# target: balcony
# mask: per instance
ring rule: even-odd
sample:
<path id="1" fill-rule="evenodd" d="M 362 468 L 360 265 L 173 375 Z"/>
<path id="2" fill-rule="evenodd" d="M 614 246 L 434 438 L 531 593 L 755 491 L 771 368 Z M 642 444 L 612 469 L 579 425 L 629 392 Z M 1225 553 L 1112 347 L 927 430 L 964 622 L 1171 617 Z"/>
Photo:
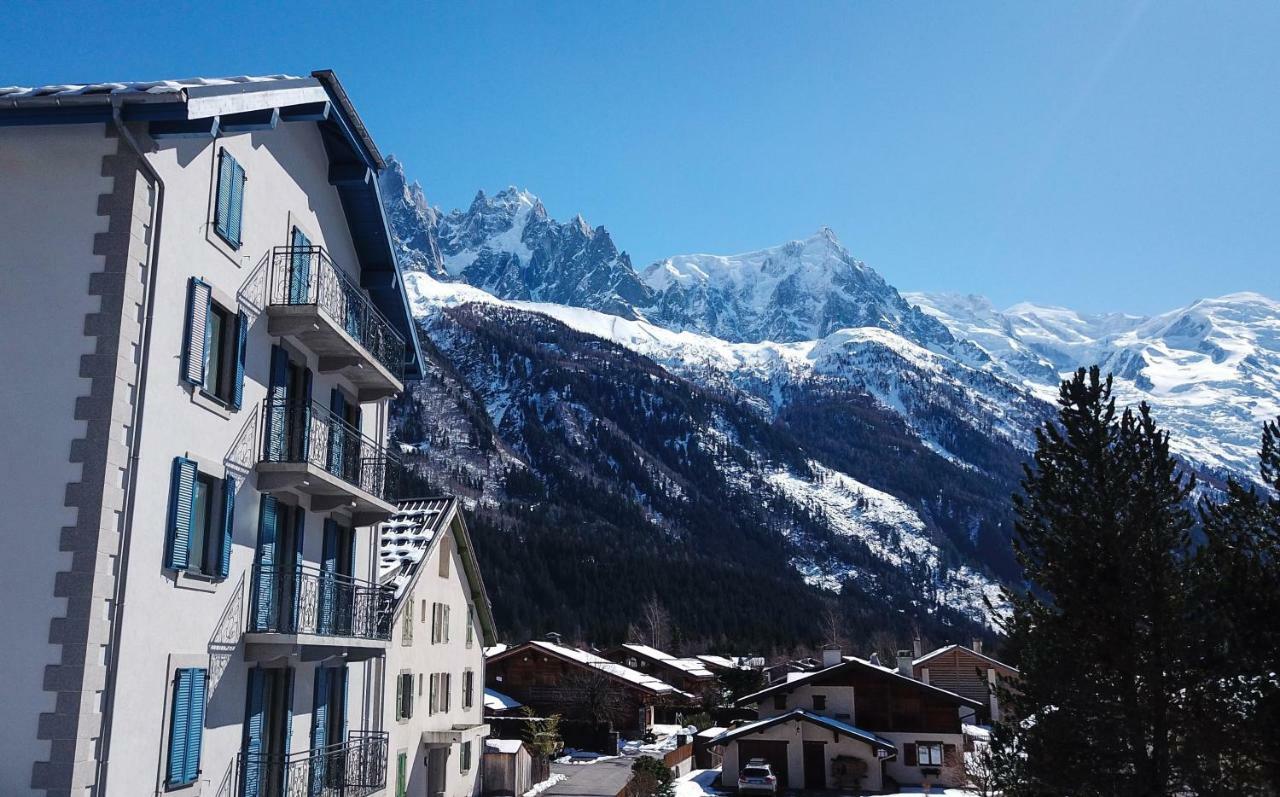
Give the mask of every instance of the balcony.
<path id="1" fill-rule="evenodd" d="M 245 658 L 253 662 L 296 656 L 304 661 L 319 660 L 340 655 L 351 661 L 360 661 L 382 655 L 390 641 L 394 593 L 385 587 L 307 565 L 259 563 L 253 567 L 250 607 L 245 634 Z"/>
<path id="2" fill-rule="evenodd" d="M 290 489 L 311 497 L 310 509 L 320 512 L 346 507 L 351 509 L 355 526 L 363 526 L 378 522 L 394 513 L 402 465 L 397 457 L 320 404 L 307 401 L 283 401 L 268 399 L 263 404 L 261 456 L 257 465 L 259 490 Z"/>
<path id="3" fill-rule="evenodd" d="M 402 392 L 406 350 L 405 341 L 386 318 L 376 310 L 364 291 L 332 261 L 322 247 L 274 247 L 267 272 L 267 312 L 269 334 L 293 339 L 318 355 L 321 373 L 340 372 L 357 386 L 362 404 Z"/>
<path id="4" fill-rule="evenodd" d="M 386 732 L 352 731 L 346 743 L 332 745 L 318 750 L 303 751 L 285 756 L 251 755 L 243 752 L 238 756 L 240 797 L 367 797 L 385 788 L 388 762 L 388 736 Z"/>

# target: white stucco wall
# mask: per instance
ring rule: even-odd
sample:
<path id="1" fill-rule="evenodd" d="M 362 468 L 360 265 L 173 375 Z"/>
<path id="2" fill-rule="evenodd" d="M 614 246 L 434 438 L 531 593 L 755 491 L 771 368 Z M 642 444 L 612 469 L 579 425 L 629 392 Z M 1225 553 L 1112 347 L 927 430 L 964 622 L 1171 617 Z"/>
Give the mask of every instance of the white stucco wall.
<path id="1" fill-rule="evenodd" d="M 113 180 L 102 176 L 102 157 L 117 148 L 115 140 L 106 138 L 103 124 L 50 127 L 0 127 L 0 301 L 0 398 L 7 410 L 0 419 L 0 438 L 9 458 L 0 487 L 6 508 L 4 557 L 0 557 L 0 584 L 4 585 L 4 609 L 0 613 L 0 638 L 5 640 L 5 654 L 0 660 L 4 721 L 0 723 L 0 794 L 28 794 L 34 761 L 48 760 L 50 744 L 36 739 L 39 714 L 54 710 L 54 694 L 44 691 L 45 666 L 58 662 L 59 649 L 49 643 L 50 620 L 65 613 L 66 599 L 53 597 L 55 573 L 70 568 L 72 554 L 59 551 L 61 529 L 76 523 L 76 509 L 64 506 L 67 483 L 81 479 L 81 465 L 69 462 L 71 442 L 85 434 L 86 422 L 74 420 L 76 398 L 87 393 L 89 380 L 80 377 L 80 356 L 93 353 L 94 339 L 84 335 L 84 316 L 99 309 L 99 298 L 88 294 L 90 273 L 102 270 L 104 258 L 93 254 L 94 234 L 107 231 L 108 218 L 98 215 L 98 196 L 111 191 Z"/>
<path id="2" fill-rule="evenodd" d="M 804 789 L 804 776 L 803 741 L 825 742 L 824 754 L 826 762 L 826 784 L 829 789 L 833 784 L 831 761 L 838 756 L 847 756 L 861 759 L 867 764 L 867 774 L 861 784 L 862 790 L 877 791 L 882 788 L 881 767 L 873 749 L 865 743 L 845 736 L 835 737 L 831 731 L 808 722 L 785 721 L 744 738 L 753 740 L 782 741 L 787 742 L 787 787 L 793 789 Z M 740 761 L 737 740 L 725 745 L 722 770 L 724 786 L 731 789 L 736 786 L 737 777 L 746 760 Z"/>
<path id="3" fill-rule="evenodd" d="M 248 604 L 249 572 L 255 553 L 260 496 L 251 470 L 240 484 L 237 496 L 231 574 L 223 583 L 176 578 L 163 564 L 170 472 L 174 456 L 184 455 L 218 465 L 228 459 L 245 425 L 258 423 L 268 380 L 271 345 L 265 314 L 252 321 L 247 343 L 243 408 L 237 412 L 218 410 L 194 399 L 179 377 L 189 278 L 197 275 L 233 301 L 271 247 L 287 244 L 291 217 L 301 220 L 315 244 L 324 246 L 340 266 L 354 270 L 358 265 L 336 191 L 327 182 L 327 161 L 316 126 L 309 123 L 290 123 L 273 130 L 206 139 L 165 142 L 148 158 L 165 183 L 165 192 L 145 414 L 140 443 L 137 503 L 129 561 L 111 755 L 111 793 L 152 794 L 165 773 L 162 758 L 171 655 L 208 657 L 211 665 L 200 783 L 171 795 L 215 794 L 229 771 L 242 743 L 248 665 L 239 633 Z M 233 258 L 209 230 L 218 148 L 227 147 L 246 170 L 243 246 Z M 308 748 L 313 678 L 317 663 L 295 661 L 293 751 Z M 371 664 L 350 666 L 348 721 L 350 729 L 371 728 L 378 695 L 370 696 L 365 684 Z M 325 513 L 306 512 L 303 558 L 313 566 L 320 561 Z M 315 401 L 327 406 L 331 387 L 342 384 L 352 396 L 357 391 L 339 377 L 318 373 L 316 356 L 309 356 Z M 368 528 L 357 530 L 357 577 L 374 579 L 372 534 Z M 385 439 L 386 401 L 364 406 L 362 432 L 381 441 Z"/>
<path id="4" fill-rule="evenodd" d="M 786 708 L 781 709 L 775 708 L 775 703 L 772 697 L 766 698 L 759 706 L 759 717 L 764 718 L 776 716 L 798 708 L 838 719 L 856 725 L 854 687 L 846 686 L 802 685 L 787 694 Z M 814 695 L 823 695 L 826 699 L 826 709 L 814 709 Z"/>
<path id="5" fill-rule="evenodd" d="M 409 590 L 413 603 L 412 644 L 405 645 L 404 601 L 395 619 L 393 637 L 386 659 L 387 668 L 384 705 L 385 726 L 390 735 L 387 791 L 394 794 L 397 756 L 402 751 L 408 754 L 407 794 L 428 794 L 428 750 L 421 740 L 423 732 L 483 725 L 484 641 L 477 619 L 471 644 L 466 643 L 466 624 L 469 613 L 475 618 L 470 592 L 451 524 L 443 545 L 435 544 L 421 565 Z M 444 794 L 448 797 L 470 797 L 480 792 L 480 760 L 484 750 L 483 732 L 477 731 L 473 734 L 471 771 L 460 772 L 459 744 L 449 745 Z M 421 693 L 415 692 L 412 718 L 396 722 L 394 678 L 404 670 L 414 674 L 415 690 L 421 676 Z M 452 673 L 450 711 L 432 714 L 428 711 L 431 673 Z M 448 644 L 431 644 L 432 603 L 444 603 L 450 606 L 450 636 Z M 463 672 L 469 668 L 474 672 L 472 707 L 463 708 Z M 439 575 L 442 554 L 449 557 L 448 578 Z"/>
<path id="6" fill-rule="evenodd" d="M 963 768 L 963 735 L 916 732 L 905 733 L 885 732 L 878 734 L 893 742 L 898 747 L 898 756 L 886 763 L 886 774 L 904 785 L 915 785 L 923 783 L 922 769 L 929 767 L 907 766 L 903 750 L 906 743 L 939 742 L 945 745 L 953 745 L 957 759 L 954 766 L 943 766 L 939 777 L 932 782 L 950 786 L 963 786 L 966 778 Z"/>

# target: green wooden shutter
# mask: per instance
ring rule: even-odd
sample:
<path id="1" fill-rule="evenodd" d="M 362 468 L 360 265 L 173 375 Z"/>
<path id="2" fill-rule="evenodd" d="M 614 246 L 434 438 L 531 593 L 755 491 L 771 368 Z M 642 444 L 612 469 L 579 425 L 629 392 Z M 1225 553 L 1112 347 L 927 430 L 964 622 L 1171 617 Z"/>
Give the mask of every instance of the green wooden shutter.
<path id="1" fill-rule="evenodd" d="M 210 286 L 198 278 L 192 277 L 189 282 L 186 321 L 184 331 L 182 357 L 182 377 L 187 383 L 198 386 L 203 386 L 205 375 L 205 365 L 208 342 L 208 317 L 210 309 Z"/>
<path id="2" fill-rule="evenodd" d="M 233 540 L 234 514 L 236 497 L 237 481 L 233 476 L 228 475 L 224 481 L 223 488 L 224 505 L 223 509 L 221 550 L 219 568 L 219 576 L 223 579 L 227 578 L 229 574 Z"/>
<path id="3" fill-rule="evenodd" d="M 189 565 L 189 546 L 194 529 L 197 467 L 194 461 L 181 457 L 176 457 L 173 464 L 171 482 L 169 517 L 168 521 L 165 566 L 174 569 L 186 569 Z"/>
<path id="4" fill-rule="evenodd" d="M 406 797 L 406 785 L 407 753 L 399 753 L 397 756 L 397 764 L 396 797 Z"/>
<path id="5" fill-rule="evenodd" d="M 396 680 L 396 709 L 395 713 L 397 721 L 405 718 L 404 709 L 404 680 L 401 675 L 397 675 Z"/>
<path id="6" fill-rule="evenodd" d="M 247 314 L 243 311 L 239 311 L 237 315 L 237 337 L 234 381 L 232 389 L 231 404 L 234 409 L 240 409 L 242 405 L 245 370 L 245 364 L 247 333 L 249 324 Z"/>

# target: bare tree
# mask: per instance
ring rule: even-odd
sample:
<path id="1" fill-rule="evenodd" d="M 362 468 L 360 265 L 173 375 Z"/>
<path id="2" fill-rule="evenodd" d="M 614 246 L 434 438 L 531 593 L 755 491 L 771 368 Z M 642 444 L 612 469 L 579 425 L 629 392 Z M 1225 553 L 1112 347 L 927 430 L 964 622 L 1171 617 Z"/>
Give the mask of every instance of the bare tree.
<path id="1" fill-rule="evenodd" d="M 574 671 L 565 678 L 564 689 L 569 699 L 569 713 L 572 718 L 591 722 L 597 725 L 607 725 L 611 728 L 625 719 L 625 703 L 618 684 L 606 673 L 593 667 Z"/>
<path id="2" fill-rule="evenodd" d="M 641 628 L 646 639 L 647 644 L 660 650 L 667 650 L 671 642 L 671 622 L 669 613 L 655 594 L 648 599 L 642 608 L 642 619 Z"/>
<path id="3" fill-rule="evenodd" d="M 979 797 L 996 797 L 999 793 L 996 763 L 989 742 L 985 741 L 977 741 L 974 745 L 974 750 L 963 754 L 964 758 L 964 768 L 970 784 Z"/>
<path id="4" fill-rule="evenodd" d="M 850 642 L 845 630 L 844 618 L 834 604 L 828 604 L 822 616 L 821 623 L 822 645 L 835 645 L 848 655 L 850 651 Z"/>

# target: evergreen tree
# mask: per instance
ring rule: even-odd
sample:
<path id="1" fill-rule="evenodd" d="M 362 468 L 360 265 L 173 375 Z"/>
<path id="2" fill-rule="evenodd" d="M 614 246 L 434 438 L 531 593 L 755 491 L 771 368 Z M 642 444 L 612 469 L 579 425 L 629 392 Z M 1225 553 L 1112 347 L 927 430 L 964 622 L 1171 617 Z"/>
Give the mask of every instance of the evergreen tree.
<path id="1" fill-rule="evenodd" d="M 1200 641 L 1192 659 L 1197 682 L 1188 691 L 1187 711 L 1196 735 L 1184 747 L 1181 764 L 1189 786 L 1200 794 L 1275 794 L 1280 792 L 1280 582 L 1280 502 L 1231 479 L 1222 503 L 1202 502 L 1200 509 L 1205 539 L 1192 561 L 1191 599 L 1197 607 L 1196 632 Z M 1280 429 L 1275 422 L 1264 425 L 1260 470 L 1264 481 L 1280 494 Z"/>
<path id="2" fill-rule="evenodd" d="M 1167 435 L 1158 429 L 1145 406 L 1117 417 L 1109 377 L 1103 381 L 1096 366 L 1061 385 L 1058 420 L 1036 431 L 1037 451 L 1023 481 L 1024 494 L 1014 498 L 1017 515 L 1015 550 L 1029 587 L 1007 595 L 1013 610 L 1006 623 L 1007 648 L 1021 668 L 1018 689 L 1004 695 L 1012 720 L 995 734 L 995 760 L 1006 795 L 1162 795 L 1174 790 L 1173 752 L 1182 729 L 1177 695 L 1185 693 L 1187 636 L 1185 585 L 1192 519 L 1184 504 L 1192 482 L 1182 476 L 1169 450 Z"/>

